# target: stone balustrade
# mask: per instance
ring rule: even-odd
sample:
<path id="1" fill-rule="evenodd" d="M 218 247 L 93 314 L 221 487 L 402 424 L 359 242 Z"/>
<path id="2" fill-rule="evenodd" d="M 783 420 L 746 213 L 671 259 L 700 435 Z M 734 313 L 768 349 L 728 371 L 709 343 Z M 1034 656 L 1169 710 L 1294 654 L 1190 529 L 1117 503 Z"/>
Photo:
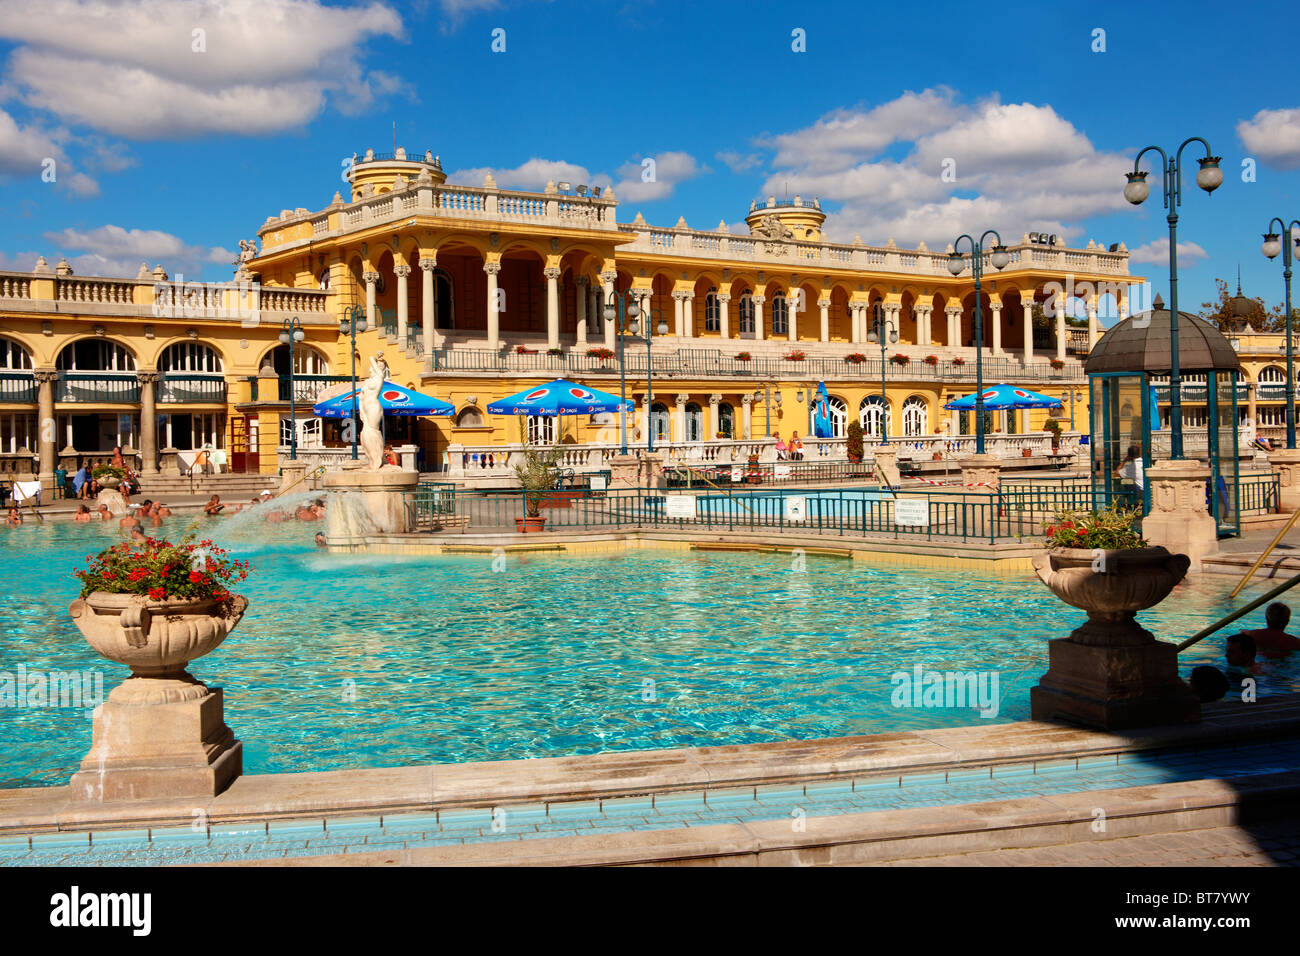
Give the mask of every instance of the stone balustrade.
<path id="1" fill-rule="evenodd" d="M 296 466 L 300 469 L 311 470 L 323 465 L 329 472 L 339 471 L 352 461 L 352 449 L 350 444 L 342 447 L 309 447 L 300 443 L 297 448 Z M 400 445 L 393 448 L 399 459 L 402 470 L 413 471 L 417 470 L 417 456 L 419 449 L 414 445 Z M 277 450 L 281 469 L 294 464 L 289 445 L 280 445 Z M 365 452 L 358 447 L 358 460 L 365 462 Z"/>

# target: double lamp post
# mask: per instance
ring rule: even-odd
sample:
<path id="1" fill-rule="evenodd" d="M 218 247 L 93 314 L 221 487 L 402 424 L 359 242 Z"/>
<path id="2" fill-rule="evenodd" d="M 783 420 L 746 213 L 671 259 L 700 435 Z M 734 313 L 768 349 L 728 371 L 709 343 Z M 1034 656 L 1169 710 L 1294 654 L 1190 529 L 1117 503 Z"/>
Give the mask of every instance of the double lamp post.
<path id="1" fill-rule="evenodd" d="M 603 317 L 606 322 L 616 322 L 620 376 L 620 443 L 622 455 L 628 455 L 626 395 L 627 389 L 625 355 L 625 339 L 630 337 L 637 342 L 644 341 L 647 351 L 646 373 L 647 377 L 647 452 L 652 454 L 654 447 L 653 398 L 651 350 L 651 316 L 647 314 L 645 318 L 646 335 L 639 335 L 641 310 L 630 296 L 629 291 L 613 291 L 603 310 Z M 661 318 L 656 330 L 659 335 L 665 335 L 668 330 L 667 323 Z"/>

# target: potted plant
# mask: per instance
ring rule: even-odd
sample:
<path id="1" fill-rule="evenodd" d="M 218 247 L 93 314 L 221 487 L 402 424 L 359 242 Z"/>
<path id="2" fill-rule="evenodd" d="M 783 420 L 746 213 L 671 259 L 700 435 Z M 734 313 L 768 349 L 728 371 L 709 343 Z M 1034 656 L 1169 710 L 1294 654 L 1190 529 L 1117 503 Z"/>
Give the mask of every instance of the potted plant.
<path id="1" fill-rule="evenodd" d="M 1027 458 L 1033 457 L 1033 451 L 1030 447 L 1026 447 L 1022 449 L 1022 457 Z"/>
<path id="2" fill-rule="evenodd" d="M 1054 369 L 1060 370 L 1064 368 L 1064 361 L 1058 358 L 1054 358 L 1050 360 L 1050 366 Z"/>
<path id="3" fill-rule="evenodd" d="M 547 493 L 554 490 L 559 474 L 557 466 L 563 454 L 563 449 L 559 447 L 542 447 L 529 443 L 525 443 L 522 462 L 513 467 L 524 493 L 524 517 L 515 518 L 517 531 L 523 533 L 543 531 L 546 519 L 539 512 L 546 500 Z M 521 416 L 521 434 L 526 434 L 526 423 Z"/>
<path id="4" fill-rule="evenodd" d="M 806 357 L 805 351 L 800 350 L 792 350 L 784 356 L 784 361 L 799 362 L 804 361 Z"/>
<path id="5" fill-rule="evenodd" d="M 75 572 L 82 584 L 80 596 L 68 609 L 80 633 L 99 654 L 130 667 L 133 678 L 165 679 L 177 683 L 166 685 L 136 685 L 139 692 L 163 693 L 166 700 L 188 699 L 188 687 L 195 686 L 200 697 L 207 689 L 184 671 L 187 664 L 216 648 L 237 625 L 248 606 L 247 598 L 232 593 L 231 588 L 245 580 L 252 569 L 248 562 L 231 558 L 228 551 L 188 536 L 178 544 L 151 538 L 141 544 L 123 541 L 87 558 L 88 567 Z"/>
<path id="6" fill-rule="evenodd" d="M 102 487 L 109 489 L 116 489 L 127 475 L 126 468 L 109 464 L 103 464 L 93 468 L 92 477 L 99 482 Z"/>
<path id="7" fill-rule="evenodd" d="M 932 366 L 937 366 L 939 360 L 936 355 L 927 355 L 924 360 L 925 364 Z"/>
<path id="8" fill-rule="evenodd" d="M 951 360 L 952 364 L 957 366 L 961 366 L 965 364 L 965 359 L 959 356 L 958 356 Z"/>
<path id="9" fill-rule="evenodd" d="M 867 359 L 865 354 L 858 352 L 856 353 L 850 353 L 844 357 L 844 362 L 851 364 L 863 364 Z"/>
<path id="10" fill-rule="evenodd" d="M 1060 423 L 1055 420 L 1049 418 L 1046 423 L 1045 430 L 1051 435 L 1051 449 L 1054 454 L 1059 451 L 1062 430 Z"/>
<path id="11" fill-rule="evenodd" d="M 561 348 L 555 347 L 557 348 L 548 348 L 547 354 L 553 356 L 560 356 L 564 354 Z"/>
<path id="12" fill-rule="evenodd" d="M 537 354 L 537 350 L 529 348 L 523 345 L 518 345 L 515 349 L 515 353 L 520 355 L 531 354 Z"/>
<path id="13" fill-rule="evenodd" d="M 741 351 L 735 356 L 736 360 L 742 362 L 750 362 L 752 357 L 748 351 Z"/>
<path id="14" fill-rule="evenodd" d="M 890 357 L 890 362 L 900 366 L 909 364 L 910 359 L 906 354 L 898 353 Z"/>
<path id="15" fill-rule="evenodd" d="M 846 451 L 849 462 L 860 463 L 864 457 L 863 431 L 859 422 L 850 421 L 846 430 Z"/>
<path id="16" fill-rule="evenodd" d="M 615 357 L 615 351 L 604 347 L 589 348 L 586 354 L 603 362 Z"/>

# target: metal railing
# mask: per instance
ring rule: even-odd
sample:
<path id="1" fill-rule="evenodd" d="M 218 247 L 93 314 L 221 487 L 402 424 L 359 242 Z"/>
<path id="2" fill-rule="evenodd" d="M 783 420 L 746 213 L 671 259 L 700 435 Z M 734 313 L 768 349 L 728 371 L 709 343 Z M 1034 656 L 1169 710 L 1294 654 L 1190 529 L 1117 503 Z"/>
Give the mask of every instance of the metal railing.
<path id="1" fill-rule="evenodd" d="M 29 372 L 0 372 L 0 403 L 10 403 L 33 404 L 37 402 L 37 387 L 33 374 Z"/>
<path id="2" fill-rule="evenodd" d="M 351 376 L 331 375 L 315 375 L 300 374 L 292 376 L 292 385 L 295 402 L 314 402 L 318 393 L 331 385 L 351 381 Z M 275 379 L 248 376 L 245 380 L 251 384 L 252 401 L 290 401 L 290 376 L 280 376 Z"/>
<path id="3" fill-rule="evenodd" d="M 874 463 L 871 459 L 861 462 L 846 461 L 735 464 L 716 466 L 704 466 L 693 464 L 665 465 L 664 474 L 669 488 L 700 488 L 712 485 L 725 487 L 731 485 L 789 484 L 870 479 L 873 475 Z"/>
<path id="4" fill-rule="evenodd" d="M 381 333 L 387 336 L 396 336 L 398 330 L 397 313 L 395 309 L 387 309 L 376 306 L 375 311 L 378 316 L 378 326 Z"/>
<path id="5" fill-rule="evenodd" d="M 77 403 L 96 403 L 135 404 L 140 402 L 140 384 L 134 372 L 118 374 L 101 372 L 81 373 L 61 371 L 55 397 L 56 402 Z"/>
<path id="6" fill-rule="evenodd" d="M 185 374 L 166 373 L 159 385 L 158 402 L 163 403 L 226 403 L 227 387 L 224 377 L 219 375 Z"/>
<path id="7" fill-rule="evenodd" d="M 1116 497 L 1124 504 L 1132 504 L 1131 496 L 1123 494 L 1109 496 L 1104 488 L 1097 489 L 1095 495 L 1091 478 L 1087 476 L 1037 477 L 1026 479 L 1002 479 L 1000 491 L 1007 508 L 1017 513 L 1042 515 L 1053 515 L 1062 511 L 1087 510 L 1110 503 L 1110 497 Z M 1277 513 L 1280 499 L 1280 475 L 1275 472 L 1247 472 L 1240 474 L 1237 481 L 1239 510 L 1241 515 L 1258 515 Z"/>
<path id="8" fill-rule="evenodd" d="M 411 521 L 411 526 L 417 530 L 437 528 L 447 519 L 456 516 L 456 487 L 454 483 L 421 481 L 417 486 L 416 491 L 405 493 L 404 498 Z"/>

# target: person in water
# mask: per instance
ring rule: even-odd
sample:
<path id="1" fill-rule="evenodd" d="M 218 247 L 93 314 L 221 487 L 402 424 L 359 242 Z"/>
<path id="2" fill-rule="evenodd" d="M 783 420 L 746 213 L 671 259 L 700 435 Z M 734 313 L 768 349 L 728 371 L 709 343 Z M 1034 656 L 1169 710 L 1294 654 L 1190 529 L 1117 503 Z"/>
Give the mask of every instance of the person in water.
<path id="1" fill-rule="evenodd" d="M 1265 617 L 1266 627 L 1262 629 L 1243 632 L 1254 640 L 1258 652 L 1266 656 L 1279 656 L 1300 648 L 1300 639 L 1286 632 L 1291 614 L 1289 607 L 1281 602 L 1274 602 L 1267 606 Z"/>

